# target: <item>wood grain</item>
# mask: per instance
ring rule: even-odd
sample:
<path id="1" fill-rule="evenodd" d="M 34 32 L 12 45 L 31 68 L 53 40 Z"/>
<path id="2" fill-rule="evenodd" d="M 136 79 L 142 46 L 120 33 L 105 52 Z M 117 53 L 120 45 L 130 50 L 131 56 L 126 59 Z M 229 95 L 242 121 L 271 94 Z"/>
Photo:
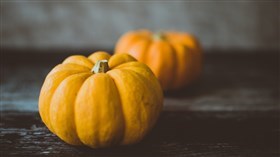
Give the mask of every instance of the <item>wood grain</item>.
<path id="1" fill-rule="evenodd" d="M 165 111 L 161 116 L 158 123 L 150 134 L 141 142 L 132 146 L 115 147 L 107 149 L 94 150 L 86 147 L 76 147 L 66 144 L 53 134 L 49 132 L 40 119 L 38 113 L 30 112 L 6 112 L 1 114 L 1 125 L 0 134 L 1 140 L 0 147 L 2 156 L 29 156 L 33 155 L 70 156 L 159 156 L 191 156 L 196 157 L 200 156 L 219 157 L 234 157 L 238 156 L 259 157 L 275 157 L 280 155 L 279 150 L 280 143 L 279 142 L 280 132 L 279 128 L 280 118 L 279 112 L 272 111 L 268 112 L 257 111 L 251 112 L 247 111 L 219 112 L 207 112 L 199 111 L 195 112 L 189 111 L 179 112 L 169 111 Z"/>

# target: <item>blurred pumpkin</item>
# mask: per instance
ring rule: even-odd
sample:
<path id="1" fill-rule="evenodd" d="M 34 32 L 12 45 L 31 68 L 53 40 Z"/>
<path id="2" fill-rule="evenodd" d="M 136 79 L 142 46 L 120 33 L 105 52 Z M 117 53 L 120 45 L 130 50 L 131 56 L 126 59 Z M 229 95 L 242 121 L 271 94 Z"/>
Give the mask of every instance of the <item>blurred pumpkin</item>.
<path id="1" fill-rule="evenodd" d="M 198 42 L 195 37 L 187 33 L 170 31 L 164 32 L 153 33 L 147 30 L 140 30 L 136 31 L 132 31 L 125 34 L 120 38 L 116 45 L 115 49 L 115 53 L 127 53 L 131 55 L 141 62 L 147 64 L 151 69 L 159 80 L 164 90 L 177 89 L 190 84 L 198 78 L 201 72 L 202 66 L 202 58 L 201 49 Z"/>
<path id="2" fill-rule="evenodd" d="M 41 90 L 39 100 L 39 112 L 42 120 L 50 130 L 64 141 L 73 145 L 86 145 L 93 148 L 106 147 L 113 145 L 125 145 L 135 143 L 141 140 L 154 125 L 160 113 L 163 102 L 163 97 L 161 88 L 157 79 L 149 68 L 145 64 L 138 62 L 134 58 L 127 54 L 118 54 L 111 57 L 107 52 L 95 52 L 87 58 L 80 55 L 71 56 L 66 59 L 60 64 L 53 68 L 47 76 Z"/>

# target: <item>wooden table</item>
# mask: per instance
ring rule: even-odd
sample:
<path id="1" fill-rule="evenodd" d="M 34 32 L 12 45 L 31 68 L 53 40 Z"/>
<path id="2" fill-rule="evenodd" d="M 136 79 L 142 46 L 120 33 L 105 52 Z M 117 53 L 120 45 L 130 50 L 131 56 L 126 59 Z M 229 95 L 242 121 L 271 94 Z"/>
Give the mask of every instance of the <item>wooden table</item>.
<path id="1" fill-rule="evenodd" d="M 244 156 L 261 157 L 280 156 L 280 128 L 279 85 L 279 56 L 277 52 L 249 52 L 245 53 L 237 52 L 207 52 L 204 71 L 201 79 L 192 86 L 181 90 L 165 93 L 164 109 L 158 123 L 149 135 L 141 142 L 135 145 L 95 150 L 84 147 L 74 147 L 64 143 L 54 135 L 48 131 L 41 121 L 38 113 L 37 104 L 39 91 L 45 76 L 52 67 L 60 62 L 70 54 L 64 53 L 47 53 L 34 51 L 22 52 L 8 50 L 1 54 L 1 111 L 0 134 L 1 140 L 0 144 L 1 156 L 32 156 L 36 155 L 67 156 L 195 156 L 208 156 L 219 157 Z M 84 52 L 89 55 L 89 50 Z"/>

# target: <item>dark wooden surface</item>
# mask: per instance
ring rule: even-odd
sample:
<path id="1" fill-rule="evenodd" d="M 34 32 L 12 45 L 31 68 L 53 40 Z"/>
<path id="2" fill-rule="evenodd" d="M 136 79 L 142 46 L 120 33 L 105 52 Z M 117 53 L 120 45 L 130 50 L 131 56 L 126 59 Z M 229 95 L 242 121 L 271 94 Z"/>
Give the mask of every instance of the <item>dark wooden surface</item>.
<path id="1" fill-rule="evenodd" d="M 262 157 L 275 157 L 279 156 L 279 112 L 272 111 L 268 112 L 255 111 L 251 112 L 246 111 L 210 112 L 198 111 L 194 112 L 190 111 L 164 111 L 161 116 L 157 124 L 150 134 L 141 142 L 135 145 L 123 147 L 117 147 L 108 149 L 94 150 L 84 147 L 74 147 L 64 143 L 54 135 L 48 131 L 41 121 L 38 114 L 33 112 L 8 112 L 2 113 L 1 122 L 1 142 L 0 144 L 2 157 L 11 155 L 20 156 L 40 155 L 65 156 L 156 156 L 185 156 L 198 157 L 202 156 L 217 157 L 235 157 L 239 156 Z"/>
<path id="2" fill-rule="evenodd" d="M 278 53 L 264 52 L 249 52 L 243 53 L 238 51 L 228 52 L 221 52 L 219 53 L 214 51 L 206 54 L 204 64 L 205 62 L 204 70 L 201 78 L 197 83 L 190 87 L 177 91 L 170 92 L 165 94 L 164 108 L 173 110 L 174 108 L 182 110 L 211 111 L 219 111 L 268 110 L 279 110 L 279 57 Z M 44 79 L 48 72 L 56 65 L 62 62 L 68 56 L 75 53 L 46 53 L 49 52 L 61 52 L 59 51 L 50 50 L 45 52 L 27 51 L 17 53 L 13 51 L 5 51 L 1 57 L 1 91 L 1 109 L 6 110 L 37 111 L 37 105 L 39 93 L 41 87 Z M 89 55 L 91 51 L 80 51 L 85 55 Z"/>
<path id="3" fill-rule="evenodd" d="M 59 63 L 70 54 L 62 53 L 37 53 L 36 51 L 24 52 L 7 51 L 1 54 L 1 102 L 0 141 L 1 156 L 39 156 L 43 155 L 58 156 L 195 156 L 208 156 L 219 157 L 244 156 L 261 157 L 280 156 L 280 126 L 279 89 L 279 53 L 256 52 L 242 53 L 237 52 L 223 53 L 208 53 L 205 57 L 205 68 L 201 79 L 193 86 L 176 91 L 165 93 L 164 110 L 157 124 L 150 134 L 139 144 L 123 147 L 116 147 L 107 149 L 95 150 L 84 147 L 74 147 L 66 144 L 50 133 L 40 120 L 37 109 L 37 103 L 40 88 L 47 73 L 53 66 Z M 90 53 L 85 51 L 86 55 Z"/>

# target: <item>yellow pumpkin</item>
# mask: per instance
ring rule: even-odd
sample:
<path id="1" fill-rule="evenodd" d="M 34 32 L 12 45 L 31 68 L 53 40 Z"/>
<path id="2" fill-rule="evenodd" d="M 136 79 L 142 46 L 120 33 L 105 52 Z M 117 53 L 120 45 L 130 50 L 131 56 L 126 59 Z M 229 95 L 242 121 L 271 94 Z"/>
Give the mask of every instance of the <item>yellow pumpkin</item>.
<path id="1" fill-rule="evenodd" d="M 147 64 L 151 69 L 159 80 L 164 90 L 174 89 L 178 89 L 182 87 L 190 84 L 198 78 L 201 72 L 202 64 L 202 58 L 201 49 L 198 42 L 195 37 L 189 34 L 181 32 L 174 32 L 169 31 L 165 32 L 153 33 L 147 30 L 140 30 L 136 31 L 132 31 L 125 34 L 120 38 L 116 45 L 115 49 L 115 53 L 127 53 L 131 55 L 141 62 Z"/>
<path id="2" fill-rule="evenodd" d="M 71 56 L 64 60 L 63 63 L 58 65 L 51 70 L 47 76 L 41 89 L 39 100 L 39 112 L 42 120 L 51 132 L 55 134 L 64 141 L 73 145 L 86 145 L 93 148 L 107 147 L 114 145 L 124 145 L 136 143 L 142 139 L 154 125 L 160 113 L 163 102 L 163 94 L 159 82 L 152 72 L 145 64 L 138 62 L 134 58 L 127 54 L 118 54 L 111 57 L 108 53 L 100 51 L 92 54 L 88 58 L 80 55 Z"/>

